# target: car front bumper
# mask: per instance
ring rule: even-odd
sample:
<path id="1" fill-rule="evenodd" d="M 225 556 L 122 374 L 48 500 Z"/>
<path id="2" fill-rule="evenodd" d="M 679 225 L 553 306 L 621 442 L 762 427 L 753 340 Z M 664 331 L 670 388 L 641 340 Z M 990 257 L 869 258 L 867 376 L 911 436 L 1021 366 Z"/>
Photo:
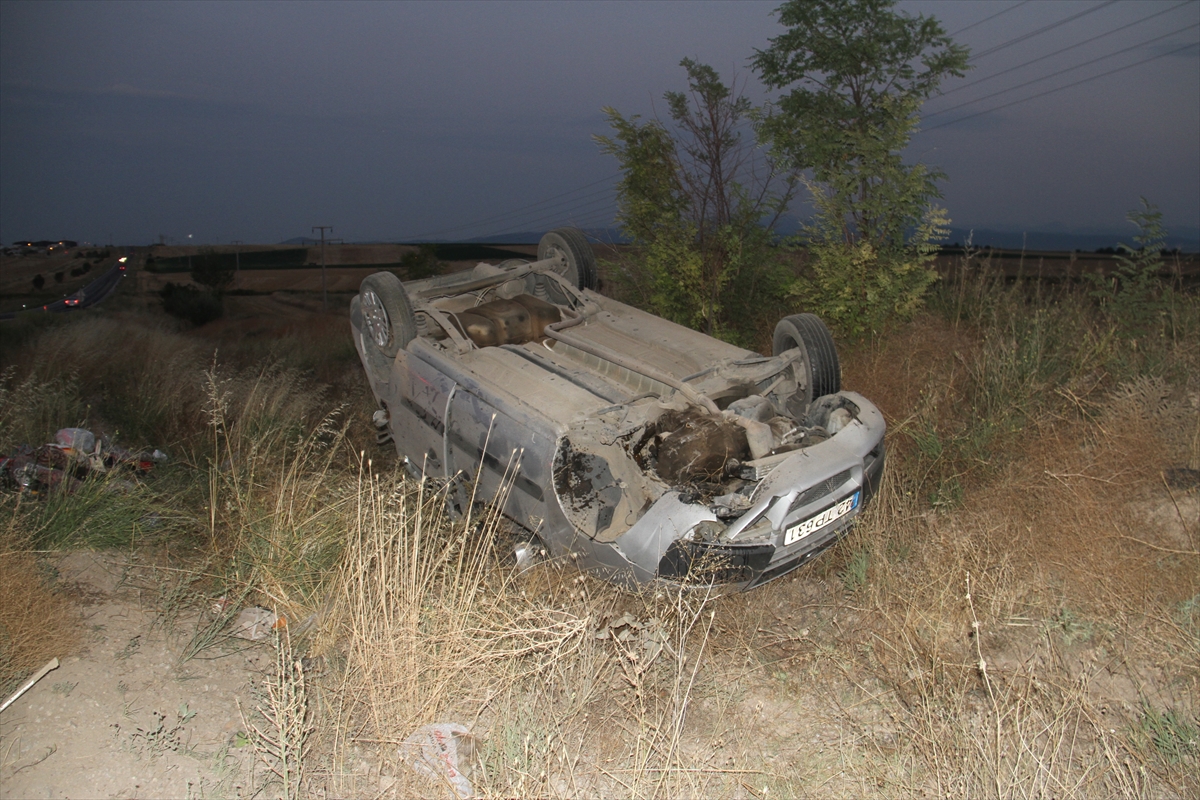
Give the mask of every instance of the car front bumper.
<path id="1" fill-rule="evenodd" d="M 617 559 L 600 556 L 610 574 L 620 561 L 627 562 L 633 583 L 723 584 L 746 590 L 791 572 L 833 544 L 853 524 L 879 489 L 885 458 L 883 416 L 869 401 L 854 392 L 841 393 L 859 408 L 854 420 L 830 439 L 799 451 L 764 478 L 755 493 L 754 506 L 728 525 L 720 522 L 713 511 L 703 504 L 685 502 L 675 490 L 661 497 L 638 522 L 611 544 Z M 704 527 L 707 535 L 695 534 Z"/>

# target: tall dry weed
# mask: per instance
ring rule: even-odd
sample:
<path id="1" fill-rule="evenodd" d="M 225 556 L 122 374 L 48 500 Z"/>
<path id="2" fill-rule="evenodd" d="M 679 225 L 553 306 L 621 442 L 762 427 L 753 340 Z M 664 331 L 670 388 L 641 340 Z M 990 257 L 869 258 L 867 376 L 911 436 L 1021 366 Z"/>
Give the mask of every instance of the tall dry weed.
<path id="1" fill-rule="evenodd" d="M 572 796 L 602 794 L 635 797 L 702 796 L 728 793 L 730 770 L 696 758 L 692 713 L 695 702 L 715 695 L 709 661 L 718 599 L 706 592 L 655 591 L 630 596 L 576 572 L 570 564 L 547 563 L 519 574 L 498 547 L 505 525 L 493 501 L 481 515 L 453 521 L 446 516 L 446 497 L 430 484 L 376 475 L 365 464 L 353 508 L 347 508 L 348 538 L 336 602 L 316 648 L 340 668 L 323 683 L 323 705 L 332 711 L 323 735 L 331 758 L 324 780 L 333 793 L 361 791 L 363 778 L 337 770 L 357 752 L 373 751 L 399 796 L 442 791 L 424 784 L 409 765 L 405 739 L 422 725 L 449 721 L 467 726 L 475 735 L 474 787 L 487 796 Z"/>
<path id="2" fill-rule="evenodd" d="M 1165 488 L 1162 471 L 1174 462 L 1161 438 L 1165 419 L 1189 414 L 1156 406 L 1139 414 L 1128 394 L 1146 395 L 1145 386 L 1120 392 L 1087 420 L 1044 420 L 1022 439 L 1023 453 L 986 484 L 972 486 L 959 507 L 933 511 L 921 500 L 920 475 L 904 468 L 920 458 L 918 452 L 889 463 L 881 493 L 860 527 L 826 569 L 833 572 L 856 552 L 866 554 L 870 576 L 855 593 L 863 630 L 838 645 L 861 653 L 842 672 L 861 687 L 877 680 L 885 692 L 871 691 L 920 766 L 904 778 L 945 796 L 1156 797 L 1163 785 L 1185 794 L 1198 788 L 1186 765 L 1172 764 L 1137 743 L 1142 707 L 1178 709 L 1185 719 L 1196 714 L 1195 682 L 1200 678 L 1200 630 L 1180 615 L 1200 594 L 1200 556 L 1194 545 L 1200 521 Z"/>
<path id="3" fill-rule="evenodd" d="M 388 743 L 388 758 L 398 765 L 407 757 L 399 745 L 419 725 L 451 720 L 473 723 L 494 704 L 510 700 L 579 648 L 588 620 L 565 610 L 536 607 L 506 580 L 497 578 L 494 539 L 500 521 L 496 511 L 451 523 L 445 513 L 446 497 L 412 481 L 377 476 L 366 463 L 359 484 L 345 517 L 347 542 L 328 642 L 345 664 L 338 705 L 333 751 L 341 756 L 353 742 Z"/>
<path id="4" fill-rule="evenodd" d="M 83 418 L 71 421 L 115 437 L 131 446 L 157 446 L 169 451 L 203 429 L 201 381 L 205 359 L 212 356 L 200 343 L 143 320 L 88 316 L 46 330 L 22 351 L 13 367 L 25 382 L 50 387 L 69 375 L 85 411 Z"/>
<path id="5" fill-rule="evenodd" d="M 5 698 L 29 675 L 52 658 L 66 656 L 77 646 L 81 632 L 81 619 L 72 601 L 61 591 L 50 585 L 47 572 L 40 568 L 35 553 L 29 552 L 26 538 L 10 526 L 0 533 L 0 698 Z"/>
<path id="6" fill-rule="evenodd" d="M 336 571 L 344 539 L 347 498 L 345 489 L 349 454 L 344 448 L 346 424 L 339 409 L 327 410 L 322 391 L 296 372 L 272 364 L 226 377 L 214 363 L 204 375 L 210 439 L 195 461 L 207 463 L 207 525 L 211 552 L 224 556 L 230 566 L 225 580 L 263 594 L 278 613 L 293 621 L 313 620 L 329 603 L 329 582 Z"/>

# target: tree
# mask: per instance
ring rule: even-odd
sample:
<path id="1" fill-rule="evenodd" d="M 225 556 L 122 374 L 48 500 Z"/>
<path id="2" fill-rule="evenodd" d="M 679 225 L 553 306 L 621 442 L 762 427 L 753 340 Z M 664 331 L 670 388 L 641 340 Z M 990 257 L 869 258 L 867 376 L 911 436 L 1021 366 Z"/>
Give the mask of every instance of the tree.
<path id="1" fill-rule="evenodd" d="M 760 134 L 776 158 L 792 169 L 812 171 L 807 183 L 815 209 L 814 221 L 806 227 L 812 265 L 811 273 L 792 286 L 793 293 L 813 302 L 844 328 L 856 333 L 875 328 L 891 316 L 911 314 L 936 276 L 929 267 L 936 239 L 944 237 L 949 218 L 932 202 L 941 196 L 936 185 L 945 175 L 921 164 L 904 164 L 900 156 L 917 127 L 920 107 L 948 76 L 962 76 L 967 68 L 968 49 L 953 43 L 934 18 L 894 11 L 895 0 L 791 0 L 778 9 L 779 20 L 789 29 L 752 58 L 753 66 L 769 89 L 789 89 L 761 119 Z"/>
<path id="2" fill-rule="evenodd" d="M 193 259 L 193 264 L 191 272 L 192 279 L 197 283 L 209 288 L 215 295 L 219 295 L 232 284 L 235 276 L 235 266 L 232 260 L 228 258 L 226 254 L 221 254 L 210 248 L 201 251 Z"/>
<path id="3" fill-rule="evenodd" d="M 430 243 L 420 244 L 417 250 L 406 253 L 401 259 L 399 266 L 403 272 L 406 280 L 413 280 L 427 278 L 439 274 L 442 268 L 442 264 L 437 257 L 437 245 Z"/>
<path id="4" fill-rule="evenodd" d="M 171 315 L 188 321 L 196 327 L 224 316 L 224 310 L 221 298 L 215 292 L 190 285 L 180 285 L 169 282 L 158 292 L 164 310 Z"/>
<path id="5" fill-rule="evenodd" d="M 755 306 L 778 294 L 782 283 L 768 232 L 793 197 L 797 173 L 777 171 L 775 163 L 744 136 L 754 109 L 735 83 L 726 86 L 712 67 L 685 58 L 680 62 L 688 77 L 688 92 L 665 92 L 672 128 L 658 120 L 641 121 L 637 114 L 627 119 L 611 107 L 603 108 L 615 135 L 594 137 L 604 152 L 618 158 L 623 175 L 618 187 L 618 221 L 627 235 L 641 247 L 648 277 L 647 298 L 654 312 L 711 334 L 736 339 L 749 339 Z"/>
<path id="6" fill-rule="evenodd" d="M 1116 268 L 1106 275 L 1101 273 L 1087 273 L 1094 289 L 1091 293 L 1121 334 L 1130 338 L 1143 335 L 1162 325 L 1170 304 L 1169 294 L 1159 275 L 1163 267 L 1162 256 L 1167 236 L 1167 232 L 1162 222 L 1162 214 L 1155 205 L 1142 196 L 1141 208 L 1128 212 L 1126 219 L 1138 228 L 1138 234 L 1133 237 L 1136 246 L 1119 243 L 1116 252 Z"/>

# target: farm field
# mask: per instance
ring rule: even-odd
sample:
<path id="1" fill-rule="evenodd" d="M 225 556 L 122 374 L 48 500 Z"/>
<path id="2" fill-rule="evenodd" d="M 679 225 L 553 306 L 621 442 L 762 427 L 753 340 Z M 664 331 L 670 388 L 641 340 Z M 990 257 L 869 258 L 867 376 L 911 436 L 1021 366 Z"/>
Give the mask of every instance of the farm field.
<path id="1" fill-rule="evenodd" d="M 1200 783 L 1200 297 L 1183 289 L 1166 289 L 1138 318 L 1113 316 L 1083 285 L 1012 280 L 1007 259 L 955 256 L 920 315 L 870 340 L 840 342 L 845 386 L 873 400 L 888 417 L 888 460 L 881 495 L 851 534 L 813 564 L 746 595 L 658 591 L 633 596 L 554 561 L 518 573 L 508 555 L 519 534 L 482 503 L 468 520 L 448 520 L 436 484 L 418 484 L 398 470 L 393 448 L 374 444 L 370 394 L 349 334 L 347 303 L 373 264 L 398 264 L 406 253 L 392 245 L 327 247 L 329 311 L 322 311 L 320 268 L 246 269 L 237 274 L 222 318 L 194 329 L 163 313 L 154 292 L 187 273 L 149 272 L 141 249 L 122 288 L 101 307 L 78 313 L 19 318 L 0 329 L 0 450 L 47 441 L 59 427 L 83 426 L 131 448 L 162 448 L 171 459 L 140 478 L 120 475 L 42 501 L 4 492 L 0 560 L 0 695 L 54 656 L 62 663 L 0 715 L 0 796 L 452 797 L 451 786 L 413 768 L 412 733 L 428 723 L 457 723 L 460 764 L 475 794 L 487 797 L 1196 797 Z M 67 291 L 80 260 L 36 263 L 5 259 L 0 274 L 4 302 L 33 300 L 32 274 L 68 273 L 54 291 Z M 229 635 L 234 616 L 258 606 L 287 621 L 257 641 Z M 155 259 L 187 258 L 183 249 L 156 248 Z"/>
<path id="2" fill-rule="evenodd" d="M 139 293 L 159 291 L 167 282 L 190 283 L 187 260 L 205 251 L 217 252 L 231 261 L 244 254 L 247 266 L 237 272 L 231 291 L 269 293 L 277 291 L 320 292 L 320 246 L 227 245 L 210 247 L 158 246 L 146 248 L 84 248 L 49 256 L 5 256 L 0 263 L 0 301 L 11 311 L 13 298 L 56 299 L 84 285 L 97 273 L 80 271 L 85 264 L 107 265 L 128 250 Z M 1113 254 L 1028 251 L 982 251 L 994 276 L 1036 278 L 1053 281 L 1076 280 L 1090 271 L 1110 272 L 1115 266 Z M 383 268 L 401 273 L 400 261 L 418 250 L 417 246 L 386 244 L 354 245 L 327 245 L 325 255 L 328 291 L 355 292 L 363 277 Z M 498 245 L 439 245 L 438 259 L 447 271 L 469 268 L 482 259 L 496 263 L 505 258 L 536 258 L 536 245 L 506 244 Z M 1200 277 L 1200 254 L 1169 254 L 1164 261 L 1163 277 L 1174 276 L 1186 285 L 1194 285 Z M 944 277 L 951 277 L 963 259 L 962 248 L 948 248 L 937 260 L 937 268 Z M 632 249 L 624 245 L 595 244 L 599 257 L 613 258 Z M 33 280 L 40 274 L 45 282 L 44 291 L 33 290 Z M 292 262 L 288 268 L 269 268 L 270 261 Z"/>

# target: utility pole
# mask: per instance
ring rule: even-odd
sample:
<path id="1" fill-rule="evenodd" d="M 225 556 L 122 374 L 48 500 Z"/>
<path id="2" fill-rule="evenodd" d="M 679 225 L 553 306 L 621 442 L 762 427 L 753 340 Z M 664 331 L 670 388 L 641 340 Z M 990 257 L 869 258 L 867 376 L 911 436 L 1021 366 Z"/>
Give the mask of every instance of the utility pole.
<path id="1" fill-rule="evenodd" d="M 240 245 L 244 243 L 242 240 L 233 240 L 232 243 L 235 247 L 235 272 L 234 285 L 236 286 L 238 277 L 240 276 Z"/>
<path id="2" fill-rule="evenodd" d="M 321 257 L 322 279 L 323 305 L 323 311 L 328 312 L 327 286 L 326 273 L 325 246 L 325 234 L 326 230 L 332 231 L 334 226 L 313 226 L 311 230 L 315 231 L 320 230 L 321 236 Z"/>

